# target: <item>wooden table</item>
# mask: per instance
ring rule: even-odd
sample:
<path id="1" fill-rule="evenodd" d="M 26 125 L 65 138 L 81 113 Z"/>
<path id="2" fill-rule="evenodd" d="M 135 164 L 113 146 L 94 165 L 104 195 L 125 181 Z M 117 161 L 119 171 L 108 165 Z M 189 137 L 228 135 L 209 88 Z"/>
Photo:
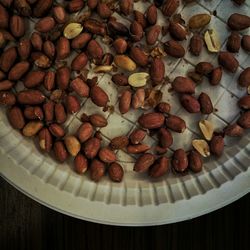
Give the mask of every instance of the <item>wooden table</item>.
<path id="1" fill-rule="evenodd" d="M 92 223 L 72 218 L 61 214 L 45 207 L 27 197 L 18 191 L 0 177 L 0 250 L 7 250 L 15 249 L 22 250 L 34 250 L 47 249 L 45 250 L 68 249 L 72 250 L 76 249 L 93 250 L 99 249 L 106 250 L 120 250 L 124 249 L 135 250 L 143 249 L 144 250 L 151 249 L 156 250 L 169 249 L 173 250 L 178 249 L 184 250 L 188 249 L 197 250 L 215 249 L 226 250 L 237 249 L 241 250 L 250 249 L 250 193 L 246 196 L 226 207 L 204 216 L 192 220 L 174 224 L 160 226 L 139 228 L 110 226 Z"/>

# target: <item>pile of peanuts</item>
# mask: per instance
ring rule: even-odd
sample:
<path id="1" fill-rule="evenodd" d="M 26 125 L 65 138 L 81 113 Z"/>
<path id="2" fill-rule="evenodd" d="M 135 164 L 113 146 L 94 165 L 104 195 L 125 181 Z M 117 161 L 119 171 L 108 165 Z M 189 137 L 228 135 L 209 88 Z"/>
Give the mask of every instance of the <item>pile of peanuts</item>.
<path id="1" fill-rule="evenodd" d="M 206 77 L 212 87 L 219 85 L 224 71 L 235 73 L 239 67 L 239 63 L 234 54 L 242 47 L 245 54 L 250 52 L 250 35 L 241 36 L 239 32 L 250 27 L 250 16 L 234 13 L 228 19 L 227 26 L 232 32 L 227 41 L 227 51 L 222 51 L 214 30 L 207 30 L 203 36 L 200 31 L 209 24 L 212 16 L 206 13 L 198 13 L 185 22 L 176 12 L 180 4 L 180 0 L 159 0 L 151 1 L 145 13 L 133 9 L 137 1 L 129 0 L 114 1 L 110 0 L 75 0 L 58 2 L 51 0 L 0 0 L 0 104 L 5 106 L 10 125 L 24 136 L 38 138 L 41 151 L 52 155 L 58 162 L 63 163 L 70 157 L 74 157 L 74 169 L 79 175 L 89 170 L 92 181 L 99 181 L 107 172 L 111 180 L 117 182 L 121 182 L 124 174 L 123 167 L 117 159 L 116 150 L 123 150 L 129 154 L 137 155 L 133 170 L 142 173 L 147 172 L 150 177 L 155 178 L 163 176 L 171 169 L 176 173 L 185 174 L 189 171 L 198 172 L 202 170 L 203 158 L 212 155 L 219 157 L 223 154 L 225 136 L 240 137 L 250 126 L 250 67 L 245 68 L 241 73 L 238 80 L 239 87 L 247 89 L 248 94 L 240 99 L 238 104 L 242 111 L 237 122 L 229 125 L 220 131 L 214 131 L 213 124 L 207 120 L 200 120 L 199 125 L 204 138 L 191 141 L 193 149 L 187 152 L 181 148 L 174 151 L 171 157 L 167 157 L 166 153 L 173 143 L 172 133 L 183 133 L 186 129 L 186 123 L 182 118 L 171 113 L 171 104 L 162 101 L 162 93 L 158 88 L 164 84 L 171 84 L 172 90 L 177 93 L 180 103 L 188 113 L 210 114 L 214 112 L 213 104 L 207 92 L 195 97 L 195 88 Z M 145 111 L 138 119 L 139 127 L 128 136 L 124 135 L 113 138 L 108 146 L 103 146 L 101 133 L 98 129 L 107 126 L 108 122 L 102 113 L 82 114 L 80 126 L 74 134 L 69 134 L 65 128 L 65 124 L 71 114 L 80 112 L 82 98 L 90 98 L 93 104 L 103 108 L 103 112 L 112 112 L 112 107 L 108 93 L 98 85 L 98 77 L 103 73 L 112 75 L 112 83 L 120 90 L 119 103 L 119 110 L 122 116 L 132 109 L 144 109 Z M 186 76 L 177 76 L 171 83 L 166 76 L 164 60 L 168 58 L 183 58 L 187 52 L 180 42 L 190 37 L 189 52 L 198 59 L 203 49 L 218 54 L 218 67 L 214 67 L 211 63 L 202 61 L 197 64 L 193 72 L 188 72 Z M 158 146 L 152 147 L 142 142 L 148 133 L 158 135 Z M 160 12 L 164 17 L 167 24 L 163 27 L 156 23 Z M 121 22 L 115 17 L 115 13 L 121 15 L 130 23 L 129 27 Z M 171 39 L 163 43 L 159 39 L 170 33 Z M 109 52 L 105 53 L 100 41 L 111 47 Z M 29 35 L 29 22 L 35 22 L 34 31 Z M 234 4 L 240 6 L 246 1 L 234 0 Z M 198 4 L 194 1 L 183 0 L 183 4 Z M 71 63 L 67 60 L 76 54 Z M 95 77 L 88 77 L 91 70 Z M 23 88 L 17 87 L 21 81 Z"/>

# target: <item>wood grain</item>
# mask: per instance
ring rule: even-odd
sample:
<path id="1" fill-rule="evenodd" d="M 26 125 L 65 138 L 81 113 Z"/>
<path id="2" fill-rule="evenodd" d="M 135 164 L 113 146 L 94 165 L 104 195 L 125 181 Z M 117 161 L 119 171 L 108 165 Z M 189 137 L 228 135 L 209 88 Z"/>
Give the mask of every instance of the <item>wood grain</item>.
<path id="1" fill-rule="evenodd" d="M 222 250 L 245 249 L 250 249 L 250 194 L 249 194 L 232 204 L 207 215 L 184 222 L 167 225 L 151 227 L 127 227 L 109 226 L 83 221 L 61 214 L 41 205 L 22 194 L 1 178 L 0 179 L 0 250 L 6 250 L 16 249 L 21 250 L 42 250 L 40 249 L 53 250 L 79 249 L 94 250 L 98 249 L 107 250 L 120 250 L 127 249 L 131 250 L 148 249 L 160 250 L 165 249 L 190 249 L 195 250 L 218 249 Z"/>

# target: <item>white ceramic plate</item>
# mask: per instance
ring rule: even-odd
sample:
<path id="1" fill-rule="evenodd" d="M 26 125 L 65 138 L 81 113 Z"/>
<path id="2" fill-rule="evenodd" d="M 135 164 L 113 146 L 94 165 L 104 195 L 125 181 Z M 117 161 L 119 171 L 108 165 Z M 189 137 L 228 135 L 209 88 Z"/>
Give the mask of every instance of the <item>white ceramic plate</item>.
<path id="1" fill-rule="evenodd" d="M 51 158 L 41 153 L 31 140 L 22 137 L 18 132 L 11 129 L 6 118 L 5 109 L 0 109 L 0 140 L 1 158 L 0 173 L 3 177 L 17 188 L 32 198 L 45 205 L 66 214 L 83 219 L 102 223 L 118 225 L 152 225 L 169 223 L 192 218 L 219 208 L 235 200 L 250 191 L 250 134 L 248 130 L 242 139 L 226 139 L 225 153 L 218 160 L 212 157 L 206 161 L 202 172 L 184 176 L 174 175 L 170 173 L 164 177 L 153 181 L 145 175 L 138 174 L 132 171 L 134 159 L 122 151 L 117 151 L 117 157 L 125 169 L 125 177 L 122 183 L 111 183 L 106 176 L 100 183 L 93 183 L 87 175 L 79 177 L 71 168 L 73 162 L 69 161 L 62 165 L 57 163 Z M 221 84 L 215 87 L 211 87 L 206 80 L 197 88 L 197 95 L 203 91 L 209 94 L 215 107 L 219 111 L 207 116 L 191 115 L 181 108 L 174 93 L 168 93 L 169 84 L 162 87 L 163 99 L 172 103 L 172 113 L 180 115 L 187 122 L 188 128 L 182 135 L 173 133 L 175 142 L 171 150 L 181 147 L 188 150 L 192 139 L 202 137 L 197 125 L 199 120 L 205 118 L 211 120 L 218 129 L 237 119 L 239 110 L 236 106 L 238 98 L 246 94 L 246 90 L 237 87 L 237 78 L 240 72 L 250 64 L 250 55 L 241 50 L 237 57 L 241 65 L 236 74 L 224 72 Z M 223 48 L 229 32 L 227 28 L 226 21 L 230 14 L 236 12 L 249 14 L 250 6 L 249 0 L 238 9 L 229 1 L 211 1 L 201 0 L 199 5 L 180 6 L 179 11 L 186 20 L 195 13 L 205 13 L 217 11 L 208 27 L 217 29 Z M 128 134 L 137 126 L 136 119 L 142 111 L 131 111 L 122 117 L 117 110 L 117 97 L 120 91 L 111 82 L 109 74 L 100 78 L 99 84 L 108 91 L 111 103 L 116 108 L 113 114 L 105 113 L 108 118 L 109 125 L 101 130 L 104 138 L 104 144 L 109 142 L 109 139 L 122 134 Z M 166 73 L 171 80 L 178 75 L 183 75 L 200 61 L 211 61 L 216 67 L 217 63 L 216 55 L 208 54 L 204 47 L 202 54 L 198 59 L 187 53 L 184 60 L 173 60 L 166 56 Z M 79 118 L 82 112 L 89 114 L 102 111 L 91 103 L 90 99 L 83 99 L 81 112 L 70 117 L 65 126 L 69 133 L 73 133 L 80 124 Z M 156 138 L 147 136 L 145 141 L 151 145 L 156 145 Z M 148 4 L 135 3 L 136 9 L 145 10 Z M 160 15 L 158 23 L 163 24 L 165 19 Z M 184 47 L 188 47 L 188 40 L 183 42 Z M 162 41 L 168 40 L 170 36 L 165 36 Z M 21 88 L 20 82 L 16 88 Z M 125 24 L 128 20 L 122 20 Z"/>

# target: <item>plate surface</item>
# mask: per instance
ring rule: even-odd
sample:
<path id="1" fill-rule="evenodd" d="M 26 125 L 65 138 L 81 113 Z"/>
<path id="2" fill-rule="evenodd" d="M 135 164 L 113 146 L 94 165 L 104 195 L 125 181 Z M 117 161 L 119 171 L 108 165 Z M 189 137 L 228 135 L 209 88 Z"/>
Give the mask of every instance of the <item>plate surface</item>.
<path id="1" fill-rule="evenodd" d="M 0 109 L 0 157 L 1 161 L 0 174 L 17 188 L 32 198 L 51 208 L 78 218 L 102 223 L 118 225 L 152 225 L 169 223 L 189 219 L 214 210 L 227 204 L 247 193 L 250 189 L 250 134 L 249 130 L 241 139 L 226 139 L 225 153 L 218 160 L 212 157 L 205 161 L 203 171 L 197 174 L 189 174 L 185 176 L 181 176 L 170 173 L 158 180 L 153 181 L 145 175 L 138 174 L 132 171 L 134 158 L 122 151 L 117 151 L 117 157 L 125 169 L 125 179 L 119 184 L 110 182 L 106 176 L 100 183 L 91 182 L 88 175 L 79 176 L 71 169 L 72 161 L 63 164 L 58 164 L 51 158 L 39 152 L 38 148 L 32 141 L 22 137 L 18 132 L 11 129 L 8 123 L 4 109 Z M 181 108 L 175 94 L 168 91 L 170 85 L 164 85 L 161 89 L 164 101 L 169 101 L 172 105 L 172 113 L 179 115 L 186 121 L 188 128 L 182 135 L 173 133 L 175 143 L 167 154 L 171 155 L 171 151 L 180 147 L 189 150 L 192 138 L 202 138 L 197 124 L 200 119 L 210 119 L 216 128 L 221 128 L 237 119 L 239 112 L 237 101 L 240 97 L 246 94 L 246 90 L 237 87 L 237 78 L 242 70 L 250 65 L 250 55 L 242 50 L 236 56 L 241 65 L 235 75 L 224 71 L 221 85 L 212 88 L 206 80 L 196 88 L 197 95 L 202 91 L 208 93 L 215 107 L 219 111 L 207 116 L 191 115 Z M 201 0 L 199 4 L 194 5 L 180 6 L 178 11 L 185 20 L 195 14 L 216 12 L 207 28 L 214 28 L 218 32 L 222 45 L 222 49 L 225 48 L 226 39 L 230 33 L 225 22 L 231 14 L 235 12 L 246 14 L 250 12 L 250 1 L 238 8 L 230 1 L 213 1 Z M 136 119 L 143 112 L 131 110 L 128 114 L 121 116 L 117 108 L 117 97 L 120 91 L 111 81 L 111 75 L 104 75 L 99 78 L 99 84 L 109 93 L 110 101 L 116 110 L 112 113 L 105 112 L 109 122 L 108 126 L 100 130 L 104 138 L 103 143 L 107 144 L 111 138 L 123 134 L 128 134 L 137 126 Z M 204 47 L 202 54 L 199 58 L 193 57 L 187 52 L 184 59 L 175 60 L 165 57 L 166 75 L 172 80 L 179 75 L 185 75 L 188 70 L 192 70 L 195 64 L 201 61 L 208 61 L 217 66 L 217 58 L 215 54 L 209 54 Z M 103 111 L 92 104 L 91 99 L 82 99 L 82 107 L 80 112 L 70 117 L 65 126 L 69 133 L 74 133 L 80 122 L 79 118 L 83 112 L 90 114 Z M 144 11 L 149 4 L 137 2 L 134 7 L 139 10 Z M 155 137 L 147 136 L 145 142 L 153 146 L 157 141 Z M 164 25 L 164 18 L 159 14 L 158 23 Z M 190 37 L 182 44 L 187 48 Z M 129 23 L 126 19 L 119 17 L 122 22 Z M 165 41 L 169 39 L 168 35 L 160 40 Z M 22 88 L 21 82 L 16 88 Z M 31 29 L 33 24 L 31 19 L 30 25 Z M 108 52 L 108 46 L 103 49 Z"/>

